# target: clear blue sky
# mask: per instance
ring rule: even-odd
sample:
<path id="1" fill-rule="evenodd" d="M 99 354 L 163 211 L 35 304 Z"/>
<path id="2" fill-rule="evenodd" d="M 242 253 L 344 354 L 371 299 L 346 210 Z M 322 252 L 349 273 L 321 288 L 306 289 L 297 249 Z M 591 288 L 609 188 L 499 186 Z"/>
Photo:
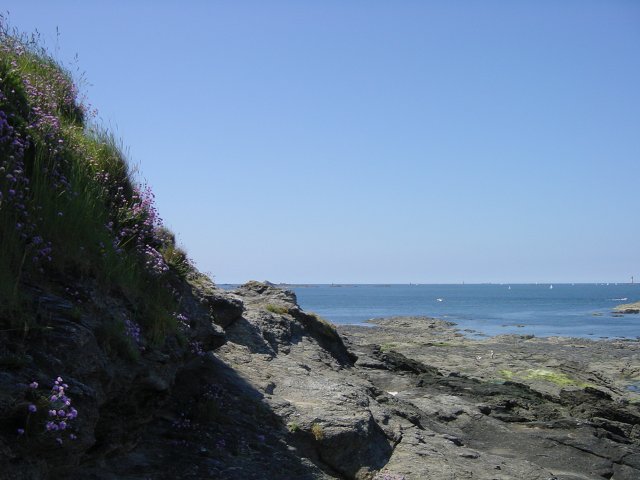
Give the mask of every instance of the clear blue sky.
<path id="1" fill-rule="evenodd" d="M 91 85 L 85 89 L 105 124 L 113 127 L 155 192 L 160 212 L 200 268 L 221 283 L 268 279 L 275 282 L 534 282 L 627 281 L 632 273 L 640 281 L 640 192 L 640 1 L 293 1 L 50 1 L 10 0 L 1 7 L 9 11 L 12 25 L 29 32 L 37 28 L 61 60 L 70 61 L 76 53 Z M 62 33 L 57 48 L 55 27 Z"/>

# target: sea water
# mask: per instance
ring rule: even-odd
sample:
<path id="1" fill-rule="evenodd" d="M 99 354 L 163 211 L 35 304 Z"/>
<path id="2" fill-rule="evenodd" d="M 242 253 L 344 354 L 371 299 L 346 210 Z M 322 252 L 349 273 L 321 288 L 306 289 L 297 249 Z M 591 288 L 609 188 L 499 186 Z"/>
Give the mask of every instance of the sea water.
<path id="1" fill-rule="evenodd" d="M 312 285 L 287 287 L 296 293 L 300 306 L 306 311 L 314 312 L 337 324 L 364 324 L 368 319 L 397 316 L 428 316 L 455 322 L 458 328 L 473 336 L 508 334 L 532 334 L 536 336 L 570 336 L 592 338 L 640 338 L 640 315 L 613 316 L 612 310 L 617 304 L 640 301 L 640 284 L 606 284 L 542 284 L 422 285 Z"/>

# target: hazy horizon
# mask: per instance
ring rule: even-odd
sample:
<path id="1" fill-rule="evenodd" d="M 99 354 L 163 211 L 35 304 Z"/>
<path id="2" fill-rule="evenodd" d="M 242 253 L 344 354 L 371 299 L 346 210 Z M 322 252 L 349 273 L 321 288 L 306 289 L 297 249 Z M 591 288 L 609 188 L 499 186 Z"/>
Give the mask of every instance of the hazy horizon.
<path id="1" fill-rule="evenodd" d="M 121 2 L 98 3 L 12 0 L 5 3 L 11 25 L 27 33 L 38 29 L 54 56 L 73 68 L 74 55 L 88 82 L 84 89 L 104 125 L 111 126 L 154 191 L 160 213 L 200 269 L 213 275 L 217 283 L 242 283 L 252 278 L 301 283 L 624 283 L 633 275 L 640 281 L 640 224 L 636 218 L 640 169 L 640 1 L 532 2 L 317 2 Z"/>
<path id="2" fill-rule="evenodd" d="M 503 285 L 507 286 L 528 285 L 539 285 L 543 286 L 556 285 L 601 285 L 605 286 L 612 285 L 640 285 L 638 282 L 624 281 L 610 281 L 578 282 L 562 281 L 556 282 L 544 281 L 526 282 L 522 281 L 514 282 L 460 282 L 456 283 L 426 282 L 375 282 L 371 283 L 353 282 L 287 282 L 283 281 L 275 282 L 268 279 L 258 280 L 257 281 L 264 282 L 269 282 L 276 285 L 307 286 L 305 285 L 314 286 L 318 285 L 325 286 L 352 286 L 365 285 L 384 286 L 391 285 L 395 286 L 446 285 Z M 215 282 L 220 285 L 241 285 L 246 282 Z M 250 279 L 250 281 L 257 279 Z"/>

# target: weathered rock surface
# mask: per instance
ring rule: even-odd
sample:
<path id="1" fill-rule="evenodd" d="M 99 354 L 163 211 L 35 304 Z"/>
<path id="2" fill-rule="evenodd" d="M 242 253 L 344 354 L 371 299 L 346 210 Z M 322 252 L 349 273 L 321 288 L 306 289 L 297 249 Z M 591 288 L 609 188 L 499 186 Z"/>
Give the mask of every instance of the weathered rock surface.
<path id="1" fill-rule="evenodd" d="M 349 345 L 320 328 L 316 318 L 299 311 L 293 293 L 280 291 L 264 284 L 250 283 L 233 292 L 245 303 L 245 316 L 227 328 L 227 342 L 215 355 L 262 396 L 264 403 L 287 427 L 299 453 L 312 461 L 326 475 L 341 478 L 371 478 L 378 469 L 413 479 L 434 478 L 521 478 L 525 479 L 634 478 L 638 473 L 638 423 L 637 394 L 626 388 L 634 375 L 640 349 L 637 342 L 591 342 L 573 339 L 538 339 L 526 337 L 505 337 L 482 341 L 467 340 L 444 322 L 428 319 L 398 319 L 381 322 L 377 328 L 345 327 L 340 329 Z"/>
<path id="2" fill-rule="evenodd" d="M 251 282 L 235 292 L 245 301 L 246 310 L 245 317 L 227 328 L 227 343 L 215 353 L 219 358 L 238 372 L 242 378 L 263 394 L 270 409 L 281 418 L 300 445 L 303 453 L 316 461 L 329 474 L 357 478 L 384 467 L 392 451 L 390 442 L 369 407 L 371 400 L 368 389 L 370 385 L 351 373 L 352 358 L 336 332 L 316 318 L 304 313 L 296 306 L 294 294 Z M 285 309 L 288 313 L 280 314 L 270 312 L 268 308 L 274 305 Z"/>
<path id="3" fill-rule="evenodd" d="M 299 308 L 294 294 L 264 283 L 250 282 L 231 293 L 219 289 L 205 278 L 194 276 L 187 284 L 177 285 L 190 319 L 187 342 L 197 342 L 210 352 L 191 353 L 177 342 L 143 351 L 134 363 L 109 353 L 99 327 L 111 316 L 129 314 L 131 306 L 84 285 L 81 296 L 91 307 L 77 308 L 77 297 L 38 292 L 40 314 L 48 318 L 46 334 L 29 333 L 27 342 L 14 346 L 5 332 L 0 347 L 0 478 L 129 479 L 380 479 L 383 472 L 405 479 L 640 479 L 640 343 L 636 341 L 589 341 L 577 339 L 505 336 L 482 340 L 469 340 L 445 322 L 424 318 L 401 318 L 378 321 L 375 327 L 333 326 Z M 79 439 L 59 447 L 33 430 L 28 438 L 15 436 L 30 399 L 27 384 L 35 379 L 44 385 L 58 374 L 63 375 L 79 413 Z"/>
<path id="4" fill-rule="evenodd" d="M 244 308 L 240 299 L 217 287 L 213 283 L 207 276 L 198 273 L 194 273 L 189 280 L 188 284 L 192 287 L 191 291 L 195 293 L 196 298 L 199 303 L 207 308 L 208 312 L 214 323 L 222 327 L 226 327 L 241 316 Z"/>
<path id="5" fill-rule="evenodd" d="M 430 429 L 451 439 L 459 447 L 459 453 L 468 463 L 464 466 L 451 451 L 435 448 L 445 459 L 439 463 L 441 478 L 610 478 L 623 479 L 640 478 L 640 470 L 637 461 L 640 451 L 638 394 L 627 388 L 639 378 L 640 343 L 636 341 L 618 341 L 598 342 L 565 338 L 536 339 L 531 337 L 505 336 L 479 341 L 463 338 L 445 322 L 424 318 L 403 318 L 378 321 L 378 328 L 348 327 L 341 329 L 348 338 L 369 378 L 379 388 L 396 393 L 395 399 L 415 406 Z M 386 467 L 412 478 L 431 478 L 438 467 L 428 461 L 410 462 L 401 441 Z M 506 472 L 505 467 L 518 470 Z M 407 363 L 402 367 L 403 355 Z"/>

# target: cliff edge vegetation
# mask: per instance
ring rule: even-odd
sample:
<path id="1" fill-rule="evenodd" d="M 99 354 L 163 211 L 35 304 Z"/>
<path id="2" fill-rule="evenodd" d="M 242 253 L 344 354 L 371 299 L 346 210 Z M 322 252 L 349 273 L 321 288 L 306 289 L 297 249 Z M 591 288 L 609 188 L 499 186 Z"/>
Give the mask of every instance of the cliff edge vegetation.
<path id="1" fill-rule="evenodd" d="M 0 252 L 0 307 L 3 328 L 25 330 L 38 327 L 28 306 L 29 302 L 26 286 L 55 288 L 63 278 L 90 279 L 103 290 L 117 292 L 136 306 L 136 314 L 129 322 L 145 326 L 154 342 L 160 342 L 165 335 L 175 331 L 177 324 L 173 314 L 178 308 L 174 296 L 166 294 L 168 274 L 184 274 L 190 270 L 186 256 L 175 245 L 172 235 L 164 229 L 154 205 L 153 194 L 149 188 L 134 182 L 124 155 L 113 136 L 93 122 L 91 108 L 79 98 L 78 90 L 69 71 L 57 64 L 39 44 L 37 38 L 11 33 L 5 23 L 0 28 Z"/>
<path id="2" fill-rule="evenodd" d="M 27 36 L 11 30 L 0 16 L 0 478 L 44 478 L 63 472 L 68 479 L 73 468 L 132 448 L 159 407 L 167 402 L 181 368 L 223 343 L 222 329 L 213 321 L 212 307 L 221 319 L 235 317 L 243 310 L 240 302 L 215 294 L 215 286 L 193 268 L 185 253 L 176 246 L 173 234 L 162 226 L 150 188 L 136 183 L 117 139 L 94 122 L 91 107 L 83 101 L 69 71 L 57 63 L 39 43 L 37 36 Z"/>

